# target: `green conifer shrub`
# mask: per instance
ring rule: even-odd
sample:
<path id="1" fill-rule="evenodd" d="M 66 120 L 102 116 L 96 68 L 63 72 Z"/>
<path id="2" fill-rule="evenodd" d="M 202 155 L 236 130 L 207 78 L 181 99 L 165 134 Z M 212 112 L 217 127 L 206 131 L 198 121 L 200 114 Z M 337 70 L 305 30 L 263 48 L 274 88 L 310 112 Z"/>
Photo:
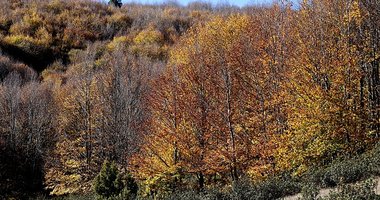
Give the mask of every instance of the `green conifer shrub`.
<path id="1" fill-rule="evenodd" d="M 110 163 L 110 162 L 106 160 L 103 164 L 102 168 L 100 172 L 95 179 L 94 187 L 96 194 L 105 199 L 119 195 L 122 191 L 124 187 L 124 183 L 123 183 L 120 175 L 116 166 L 114 162 Z"/>

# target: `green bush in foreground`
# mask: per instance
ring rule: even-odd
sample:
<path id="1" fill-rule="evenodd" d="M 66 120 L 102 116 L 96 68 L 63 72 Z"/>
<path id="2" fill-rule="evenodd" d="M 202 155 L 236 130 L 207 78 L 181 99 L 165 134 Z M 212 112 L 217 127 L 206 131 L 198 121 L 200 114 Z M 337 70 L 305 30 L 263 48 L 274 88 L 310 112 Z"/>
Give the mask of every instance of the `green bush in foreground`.
<path id="1" fill-rule="evenodd" d="M 334 187 L 341 184 L 353 183 L 359 181 L 365 180 L 373 176 L 380 176 L 380 145 L 378 145 L 373 149 L 364 154 L 351 158 L 343 160 L 341 159 L 335 161 L 329 164 L 328 166 L 312 169 L 304 175 L 302 179 L 304 184 L 313 184 L 319 187 Z"/>
<path id="2" fill-rule="evenodd" d="M 105 198 L 107 199 L 111 197 L 115 197 L 119 195 L 122 191 L 124 187 L 124 183 L 122 181 L 121 176 L 120 176 L 117 168 L 114 162 L 111 163 L 107 161 L 105 161 L 99 174 L 95 179 L 94 187 L 96 194 L 98 194 L 101 198 Z"/>
<path id="3" fill-rule="evenodd" d="M 360 184 L 347 184 L 341 185 L 335 190 L 329 193 L 327 196 L 323 197 L 318 197 L 313 193 L 303 193 L 303 199 L 306 200 L 312 199 L 323 200 L 380 200 L 380 196 L 375 194 L 374 189 L 376 182 L 370 179 Z M 312 196 L 314 197 L 312 198 L 308 198 Z"/>
<path id="4" fill-rule="evenodd" d="M 122 182 L 116 167 L 113 163 L 105 162 L 101 171 L 95 181 L 99 186 L 96 192 L 99 197 L 110 200 L 123 200 L 138 199 L 195 200 L 264 200 L 276 199 L 301 192 L 304 200 L 357 200 L 380 200 L 380 196 L 374 193 L 374 181 L 368 180 L 360 183 L 357 181 L 362 181 L 374 176 L 379 176 L 380 152 L 379 146 L 366 153 L 353 158 L 343 160 L 337 160 L 324 167 L 316 168 L 301 178 L 293 177 L 287 173 L 277 176 L 269 178 L 261 182 L 252 183 L 249 178 L 242 178 L 230 187 L 220 187 L 208 188 L 201 192 L 190 190 L 177 190 L 172 193 L 163 196 L 141 197 L 137 196 L 138 187 L 132 176 L 128 175 L 123 178 L 124 182 Z M 318 196 L 320 189 L 325 187 L 336 187 L 336 189 L 323 198 Z M 81 198 L 73 196 L 63 198 L 63 199 L 91 199 L 90 196 L 86 198 L 84 196 Z M 103 193 L 97 192 L 102 190 Z M 112 193 L 111 191 L 117 191 Z"/>
<path id="5" fill-rule="evenodd" d="M 233 188 L 233 193 L 236 199 L 244 199 L 261 200 L 276 199 L 285 196 L 294 194 L 300 192 L 301 188 L 298 182 L 290 177 L 289 175 L 283 175 L 276 177 L 272 177 L 262 182 L 254 184 L 249 184 L 249 181 L 244 179 L 235 184 Z"/>

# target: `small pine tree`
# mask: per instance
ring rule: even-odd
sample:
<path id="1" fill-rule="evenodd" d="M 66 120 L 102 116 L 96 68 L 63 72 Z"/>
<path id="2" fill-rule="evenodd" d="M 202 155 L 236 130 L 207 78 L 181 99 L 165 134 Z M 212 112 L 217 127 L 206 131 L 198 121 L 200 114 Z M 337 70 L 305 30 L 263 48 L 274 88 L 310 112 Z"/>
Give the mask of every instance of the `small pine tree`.
<path id="1" fill-rule="evenodd" d="M 109 4 L 108 2 L 109 5 L 114 5 L 115 7 L 119 7 L 119 9 L 122 5 L 122 4 L 121 0 L 109 0 Z"/>
<path id="2" fill-rule="evenodd" d="M 138 186 L 135 180 L 129 172 L 126 177 L 126 188 L 128 192 L 129 197 L 130 196 L 136 196 L 138 191 Z"/>
<path id="3" fill-rule="evenodd" d="M 100 197 L 105 198 L 114 197 L 120 194 L 124 187 L 124 185 L 120 176 L 117 168 L 114 162 L 111 163 L 106 160 L 103 164 L 102 168 L 95 180 L 94 187 L 95 191 Z"/>

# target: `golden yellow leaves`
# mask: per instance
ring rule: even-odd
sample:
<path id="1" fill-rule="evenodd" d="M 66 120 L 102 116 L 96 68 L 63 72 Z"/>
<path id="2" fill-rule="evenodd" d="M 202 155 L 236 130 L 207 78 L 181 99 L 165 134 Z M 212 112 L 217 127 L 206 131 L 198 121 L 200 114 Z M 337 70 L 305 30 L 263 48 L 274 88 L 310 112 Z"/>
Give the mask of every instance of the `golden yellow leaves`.
<path id="1" fill-rule="evenodd" d="M 346 13 L 344 16 L 344 20 L 346 25 L 348 25 L 351 23 L 353 23 L 357 25 L 361 25 L 360 24 L 362 20 L 363 14 L 362 16 L 362 11 L 360 8 L 359 4 L 359 0 L 355 0 L 346 2 L 345 1 L 346 5 Z"/>
<path id="2" fill-rule="evenodd" d="M 236 15 L 232 15 L 226 19 L 219 16 L 215 17 L 209 22 L 203 25 L 201 24 L 198 26 L 194 27 L 188 32 L 186 37 L 183 39 L 182 43 L 185 44 L 178 47 L 171 51 L 170 57 L 172 62 L 177 64 L 182 65 L 190 64 L 191 60 L 195 57 L 199 58 L 203 55 L 211 55 L 202 57 L 206 62 L 208 61 L 216 63 L 217 61 L 214 59 L 225 59 L 220 57 L 227 56 L 220 54 L 224 52 L 227 53 L 231 53 L 233 47 L 238 41 L 243 32 L 246 31 L 250 22 L 248 15 Z"/>
<path id="3" fill-rule="evenodd" d="M 258 101 L 251 100 L 252 96 L 247 96 L 247 88 L 243 88 L 240 84 L 241 79 L 234 73 L 239 70 L 246 79 L 251 66 L 246 66 L 240 61 L 248 59 L 259 60 L 258 56 L 253 58 L 246 51 L 239 49 L 244 45 L 243 40 L 249 37 L 252 22 L 249 16 L 243 15 L 233 15 L 227 18 L 217 16 L 210 21 L 192 28 L 171 52 L 169 66 L 165 72 L 164 77 L 169 78 L 173 82 L 160 82 L 161 86 L 157 91 L 163 90 L 153 100 L 153 131 L 151 138 L 147 138 L 146 144 L 152 148 L 144 150 L 146 155 L 148 151 L 151 156 L 145 156 L 145 163 L 137 173 L 141 175 L 141 171 L 148 171 L 146 163 L 152 163 L 162 171 L 156 169 L 155 173 L 142 175 L 145 179 L 167 173 L 172 169 L 181 169 L 183 173 L 195 176 L 210 176 L 217 173 L 224 177 L 232 176 L 237 179 L 237 170 L 244 170 L 253 163 L 250 157 L 255 157 L 260 151 L 259 147 L 266 148 L 263 154 L 264 159 L 270 159 L 268 155 L 273 145 L 261 135 L 247 128 L 252 126 L 248 112 L 243 111 Z M 268 142 L 268 144 L 256 146 L 259 142 Z M 134 159 L 138 164 L 142 160 Z M 199 187 L 203 187 L 203 183 L 199 183 Z M 233 170 L 233 175 L 229 174 Z M 176 157 L 177 153 L 181 156 Z"/>
<path id="4" fill-rule="evenodd" d="M 162 34 L 157 30 L 152 27 L 149 27 L 149 28 L 140 32 L 134 39 L 134 43 L 138 45 L 147 45 L 151 44 L 160 43 L 162 42 L 163 38 Z"/>
<path id="5" fill-rule="evenodd" d="M 52 173 L 51 174 L 52 170 L 49 170 L 47 174 L 49 174 L 44 178 L 49 179 L 54 179 L 59 180 L 59 183 L 50 184 L 45 188 L 51 190 L 51 195 L 63 195 L 76 193 L 80 191 L 81 181 L 81 176 L 78 174 L 65 175 L 62 171 L 56 171 Z"/>
<path id="6" fill-rule="evenodd" d="M 48 32 L 43 24 L 44 19 L 35 8 L 27 11 L 28 14 L 23 15 L 22 19 L 13 24 L 10 27 L 9 31 L 11 34 L 4 39 L 4 42 L 8 43 L 8 44 L 17 46 L 31 53 L 35 53 L 33 46 L 48 48 L 52 41 L 52 35 Z"/>
<path id="7" fill-rule="evenodd" d="M 132 52 L 155 59 L 162 59 L 166 58 L 166 55 L 168 50 L 168 46 L 164 44 L 164 38 L 162 33 L 154 27 L 152 26 L 151 26 L 139 32 L 134 38 L 133 41 L 134 44 L 131 47 Z"/>
<path id="8" fill-rule="evenodd" d="M 129 41 L 127 37 L 125 36 L 121 36 L 117 37 L 113 38 L 113 39 L 107 46 L 108 50 L 111 51 L 112 51 L 119 47 L 126 46 Z"/>
<path id="9" fill-rule="evenodd" d="M 288 36 L 297 41 L 296 52 L 290 64 L 291 70 L 288 76 L 285 95 L 289 128 L 284 135 L 278 136 L 277 141 L 278 147 L 276 151 L 277 167 L 282 170 L 292 170 L 297 175 L 301 174 L 311 166 L 324 160 L 328 160 L 339 152 L 350 152 L 357 148 L 354 143 L 364 143 L 360 132 L 365 132 L 359 124 L 363 121 L 355 110 L 361 98 L 358 96 L 362 78 L 362 74 L 359 61 L 363 59 L 357 51 L 367 45 L 355 42 L 355 30 L 359 29 L 362 18 L 362 10 L 357 1 L 314 1 L 309 4 L 305 2 L 304 7 L 298 14 L 296 34 Z"/>
<path id="10" fill-rule="evenodd" d="M 34 42 L 33 38 L 29 36 L 19 35 L 16 35 L 12 36 L 6 36 L 3 40 L 8 43 L 21 46 L 24 46 L 29 43 L 33 43 Z"/>

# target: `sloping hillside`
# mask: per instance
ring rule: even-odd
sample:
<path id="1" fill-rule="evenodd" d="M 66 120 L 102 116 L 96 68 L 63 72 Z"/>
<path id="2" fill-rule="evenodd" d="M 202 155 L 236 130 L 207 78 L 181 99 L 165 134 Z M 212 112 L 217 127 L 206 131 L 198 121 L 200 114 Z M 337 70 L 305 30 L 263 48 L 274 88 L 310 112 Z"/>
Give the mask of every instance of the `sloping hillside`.
<path id="1" fill-rule="evenodd" d="M 0 0 L 0 199 L 27 199 L 31 197 L 61 198 L 70 197 L 94 199 L 275 199 L 303 192 L 318 193 L 320 188 L 332 188 L 365 180 L 373 176 L 379 177 L 380 153 L 380 3 L 376 0 L 318 0 L 302 1 L 297 9 L 288 1 L 279 1 L 263 6 L 249 6 L 240 8 L 224 4 L 214 6 L 209 3 L 197 2 L 182 7 L 174 2 L 152 5 L 133 3 L 115 6 L 103 2 L 86 0 Z M 340 192 L 344 198 L 378 198 L 365 186 L 356 188 L 345 188 Z"/>

